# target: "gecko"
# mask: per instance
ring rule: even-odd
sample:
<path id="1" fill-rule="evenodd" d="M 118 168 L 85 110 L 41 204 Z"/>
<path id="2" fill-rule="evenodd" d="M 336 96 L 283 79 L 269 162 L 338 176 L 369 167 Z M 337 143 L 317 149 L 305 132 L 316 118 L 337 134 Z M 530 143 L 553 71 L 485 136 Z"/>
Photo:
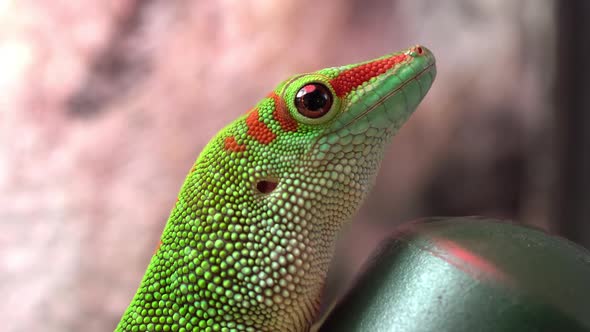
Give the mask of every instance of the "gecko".
<path id="1" fill-rule="evenodd" d="M 417 45 L 373 60 L 295 75 L 282 82 L 254 107 L 216 134 L 200 153 L 184 182 L 165 226 L 159 243 L 135 295 L 116 328 L 116 332 L 153 331 L 257 331 L 291 332 L 308 331 L 319 313 L 321 294 L 339 232 L 353 217 L 373 184 L 388 143 L 415 110 L 430 88 L 436 76 L 435 57 L 426 47 Z"/>

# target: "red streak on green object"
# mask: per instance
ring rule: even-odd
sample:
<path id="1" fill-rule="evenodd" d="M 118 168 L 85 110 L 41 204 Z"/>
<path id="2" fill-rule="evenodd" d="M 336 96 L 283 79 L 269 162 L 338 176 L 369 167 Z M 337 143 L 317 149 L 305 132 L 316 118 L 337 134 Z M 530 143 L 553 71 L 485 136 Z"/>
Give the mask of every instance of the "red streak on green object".
<path id="1" fill-rule="evenodd" d="M 478 279 L 482 277 L 487 277 L 499 281 L 506 281 L 507 279 L 506 275 L 491 261 L 483 257 L 453 241 L 442 239 L 435 239 L 434 242 L 438 248 L 437 252 L 442 253 L 441 258 L 452 264 L 472 276 Z"/>

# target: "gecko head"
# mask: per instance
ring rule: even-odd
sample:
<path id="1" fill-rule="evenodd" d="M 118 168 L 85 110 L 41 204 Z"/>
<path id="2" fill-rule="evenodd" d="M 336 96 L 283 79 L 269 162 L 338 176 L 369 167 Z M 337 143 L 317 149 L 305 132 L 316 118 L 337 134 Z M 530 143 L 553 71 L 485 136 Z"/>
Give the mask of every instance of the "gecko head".
<path id="1" fill-rule="evenodd" d="M 368 191 L 381 160 L 385 146 L 414 111 L 431 86 L 436 74 L 435 60 L 431 52 L 423 46 L 415 46 L 406 50 L 361 63 L 324 69 L 311 73 L 296 75 L 279 84 L 271 93 L 240 119 L 235 122 L 219 135 L 217 144 L 249 166 L 251 189 L 271 200 L 274 196 L 268 196 L 276 190 L 283 193 L 291 186 L 299 190 L 297 196 L 308 193 L 309 197 L 297 197 L 311 200 L 322 197 L 321 205 L 324 211 L 330 211 L 330 198 L 339 203 L 338 196 L 362 196 Z M 360 203 L 361 197 L 345 203 L 355 210 Z"/>
<path id="2" fill-rule="evenodd" d="M 222 145 L 226 152 L 233 153 L 252 169 L 259 181 L 255 181 L 251 187 L 260 193 L 267 194 L 281 188 L 278 183 L 297 174 L 315 175 L 315 179 L 319 181 L 327 176 L 315 174 L 319 172 L 333 171 L 346 178 L 354 165 L 368 174 L 373 174 L 380 161 L 383 149 L 393 136 L 408 119 L 428 91 L 436 75 L 435 56 L 424 46 L 415 46 L 406 50 L 386 55 L 376 59 L 351 65 L 323 69 L 316 72 L 296 75 L 281 83 L 244 116 L 237 120 L 218 135 L 216 145 Z M 333 172 L 328 178 L 337 176 Z"/>
<path id="3" fill-rule="evenodd" d="M 336 201 L 343 205 L 333 208 L 345 212 L 348 217 L 355 212 L 373 183 L 383 156 L 384 151 L 391 139 L 409 118 L 429 90 L 436 76 L 435 56 L 424 46 L 415 46 L 408 49 L 365 62 L 341 67 L 324 69 L 310 75 L 304 75 L 288 82 L 284 95 L 285 100 L 292 100 L 289 109 L 291 114 L 305 130 L 312 132 L 313 137 L 302 159 L 311 165 L 318 178 L 323 179 L 321 186 L 328 189 L 330 197 L 338 197 Z M 308 109 L 321 104 L 332 105 L 328 111 L 320 107 L 322 115 L 312 118 L 306 117 L 306 108 L 299 105 L 309 105 Z M 308 104 L 299 102 L 299 96 L 306 97 L 308 89 L 312 91 Z"/>
<path id="4" fill-rule="evenodd" d="M 275 154 L 272 158 L 289 165 L 287 172 L 277 174 L 273 179 L 278 180 L 277 193 L 268 197 L 288 207 L 287 212 L 293 209 L 295 204 L 285 204 L 296 202 L 311 215 L 314 222 L 311 232 L 316 242 L 315 251 L 330 251 L 342 225 L 356 212 L 373 183 L 388 143 L 415 110 L 432 85 L 436 75 L 435 57 L 427 48 L 417 45 L 401 51 L 356 64 L 324 69 L 309 74 L 295 75 L 278 86 L 271 95 L 275 106 L 274 117 L 281 124 L 282 134 L 275 139 L 286 152 Z"/>

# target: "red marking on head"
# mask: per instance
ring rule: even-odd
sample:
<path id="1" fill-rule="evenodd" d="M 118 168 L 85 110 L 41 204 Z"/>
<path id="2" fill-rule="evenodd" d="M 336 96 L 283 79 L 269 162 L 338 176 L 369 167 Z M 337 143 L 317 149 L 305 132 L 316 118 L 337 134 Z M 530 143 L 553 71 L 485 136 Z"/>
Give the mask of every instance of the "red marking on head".
<path id="1" fill-rule="evenodd" d="M 283 99 L 274 92 L 269 93 L 269 98 L 273 98 L 275 109 L 272 114 L 274 119 L 280 124 L 282 129 L 287 132 L 292 132 L 297 130 L 298 124 L 296 120 L 292 118 L 288 111 Z"/>
<path id="2" fill-rule="evenodd" d="M 246 145 L 244 144 L 238 144 L 234 136 L 230 136 L 225 138 L 224 143 L 224 149 L 231 152 L 242 152 L 246 150 Z"/>
<path id="3" fill-rule="evenodd" d="M 247 134 L 255 139 L 262 144 L 268 144 L 274 140 L 276 136 L 264 123 L 259 120 L 259 114 L 258 109 L 254 109 L 248 116 L 246 120 L 246 124 L 248 128 Z"/>
<path id="4" fill-rule="evenodd" d="M 344 96 L 357 87 L 375 77 L 384 73 L 398 64 L 406 60 L 408 56 L 402 53 L 394 56 L 366 63 L 344 71 L 338 75 L 338 76 L 331 80 L 331 84 L 335 91 L 337 96 L 340 97 Z"/>

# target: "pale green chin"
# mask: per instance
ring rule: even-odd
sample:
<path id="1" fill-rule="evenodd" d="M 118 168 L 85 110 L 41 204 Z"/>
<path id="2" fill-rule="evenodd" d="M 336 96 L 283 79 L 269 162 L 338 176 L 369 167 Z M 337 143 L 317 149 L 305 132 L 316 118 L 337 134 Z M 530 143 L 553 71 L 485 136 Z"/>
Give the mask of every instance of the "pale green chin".
<path id="1" fill-rule="evenodd" d="M 374 181 L 374 177 L 381 162 L 385 148 L 397 132 L 415 110 L 433 83 L 436 73 L 434 57 L 426 49 L 426 54 L 415 58 L 390 71 L 383 74 L 348 95 L 342 102 L 343 111 L 318 138 L 308 154 L 315 170 L 335 172 L 338 178 L 335 188 L 353 188 L 363 194 L 357 198 L 360 202 Z"/>

